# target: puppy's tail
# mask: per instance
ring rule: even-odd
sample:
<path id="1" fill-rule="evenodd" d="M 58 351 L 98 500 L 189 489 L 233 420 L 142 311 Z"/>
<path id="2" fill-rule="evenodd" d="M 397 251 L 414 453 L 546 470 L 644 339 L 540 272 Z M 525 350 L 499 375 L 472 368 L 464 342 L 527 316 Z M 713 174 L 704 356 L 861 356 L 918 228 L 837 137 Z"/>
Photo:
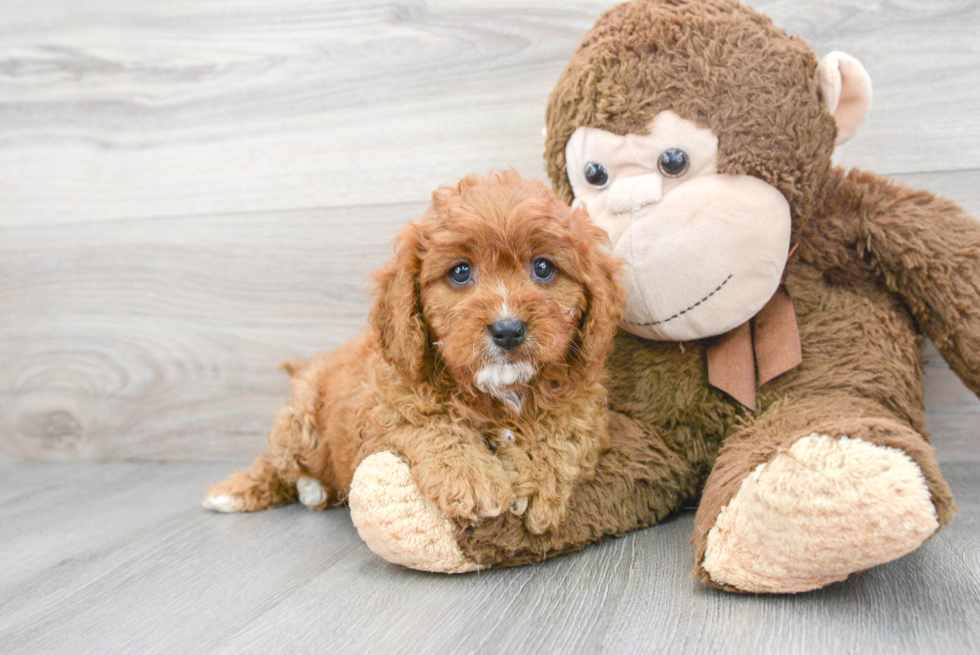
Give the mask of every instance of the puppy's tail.
<path id="1" fill-rule="evenodd" d="M 308 362 L 303 360 L 292 360 L 283 362 L 280 366 L 281 369 L 288 373 L 291 377 L 295 377 L 299 373 L 308 365 Z"/>

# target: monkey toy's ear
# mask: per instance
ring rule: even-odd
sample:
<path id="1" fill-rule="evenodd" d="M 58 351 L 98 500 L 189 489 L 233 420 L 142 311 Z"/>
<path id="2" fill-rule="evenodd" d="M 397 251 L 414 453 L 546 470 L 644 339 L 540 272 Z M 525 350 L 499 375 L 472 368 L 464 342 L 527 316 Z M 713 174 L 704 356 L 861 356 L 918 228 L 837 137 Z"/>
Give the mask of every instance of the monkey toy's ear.
<path id="1" fill-rule="evenodd" d="M 872 102 L 872 90 L 870 77 L 864 67 L 858 60 L 843 52 L 835 51 L 827 55 L 819 63 L 816 74 L 821 100 L 826 108 L 835 118 L 839 130 L 835 143 L 839 145 L 845 142 L 855 135 L 869 114 Z"/>

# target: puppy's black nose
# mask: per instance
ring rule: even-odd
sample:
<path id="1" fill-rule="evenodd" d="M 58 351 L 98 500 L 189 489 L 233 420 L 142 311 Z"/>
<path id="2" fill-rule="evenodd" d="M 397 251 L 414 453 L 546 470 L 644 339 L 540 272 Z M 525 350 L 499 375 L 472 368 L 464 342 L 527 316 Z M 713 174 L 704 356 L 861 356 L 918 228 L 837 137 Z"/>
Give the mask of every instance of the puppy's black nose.
<path id="1" fill-rule="evenodd" d="M 525 337 L 526 327 L 525 323 L 516 318 L 507 318 L 493 323 L 488 329 L 496 345 L 506 350 L 510 350 L 520 345 L 523 341 Z"/>

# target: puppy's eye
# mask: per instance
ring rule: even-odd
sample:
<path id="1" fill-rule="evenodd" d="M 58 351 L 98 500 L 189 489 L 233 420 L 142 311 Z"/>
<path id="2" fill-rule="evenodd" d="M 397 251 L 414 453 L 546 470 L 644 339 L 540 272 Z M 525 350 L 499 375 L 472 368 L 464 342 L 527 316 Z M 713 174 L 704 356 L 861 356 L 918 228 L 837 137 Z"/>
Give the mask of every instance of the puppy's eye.
<path id="1" fill-rule="evenodd" d="M 548 281 L 554 276 L 555 268 L 551 262 L 543 258 L 538 258 L 533 263 L 532 268 L 535 279 L 542 281 Z"/>
<path id="2" fill-rule="evenodd" d="M 599 188 L 605 188 L 609 181 L 609 176 L 607 171 L 604 166 L 596 162 L 589 162 L 584 169 L 584 174 L 588 183 Z"/>
<path id="3" fill-rule="evenodd" d="M 676 148 L 672 148 L 662 152 L 658 160 L 658 169 L 664 176 L 674 178 L 679 177 L 687 171 L 690 165 L 689 156 L 683 150 Z"/>
<path id="4" fill-rule="evenodd" d="M 465 284 L 471 280 L 471 268 L 469 263 L 462 262 L 457 264 L 449 271 L 448 276 L 451 282 L 460 285 Z"/>

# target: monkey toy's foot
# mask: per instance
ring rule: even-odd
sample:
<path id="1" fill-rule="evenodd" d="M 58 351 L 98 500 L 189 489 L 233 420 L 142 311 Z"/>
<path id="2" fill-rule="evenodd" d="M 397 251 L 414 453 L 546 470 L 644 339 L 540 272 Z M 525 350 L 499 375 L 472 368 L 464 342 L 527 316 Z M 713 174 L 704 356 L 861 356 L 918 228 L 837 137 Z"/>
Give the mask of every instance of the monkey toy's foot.
<path id="1" fill-rule="evenodd" d="M 355 471 L 348 498 L 352 519 L 361 537 L 371 550 L 389 562 L 419 570 L 447 573 L 462 573 L 480 568 L 464 556 L 456 542 L 452 525 L 446 515 L 424 498 L 412 478 L 409 465 L 390 452 L 378 452 L 364 459 Z"/>
<path id="2" fill-rule="evenodd" d="M 759 593 L 794 593 L 817 589 L 913 551 L 939 529 L 939 520 L 925 477 L 917 464 L 903 451 L 857 439 L 814 434 L 799 439 L 750 472 L 720 513 L 707 535 L 705 553 L 698 572 L 712 584 L 734 590 Z"/>

